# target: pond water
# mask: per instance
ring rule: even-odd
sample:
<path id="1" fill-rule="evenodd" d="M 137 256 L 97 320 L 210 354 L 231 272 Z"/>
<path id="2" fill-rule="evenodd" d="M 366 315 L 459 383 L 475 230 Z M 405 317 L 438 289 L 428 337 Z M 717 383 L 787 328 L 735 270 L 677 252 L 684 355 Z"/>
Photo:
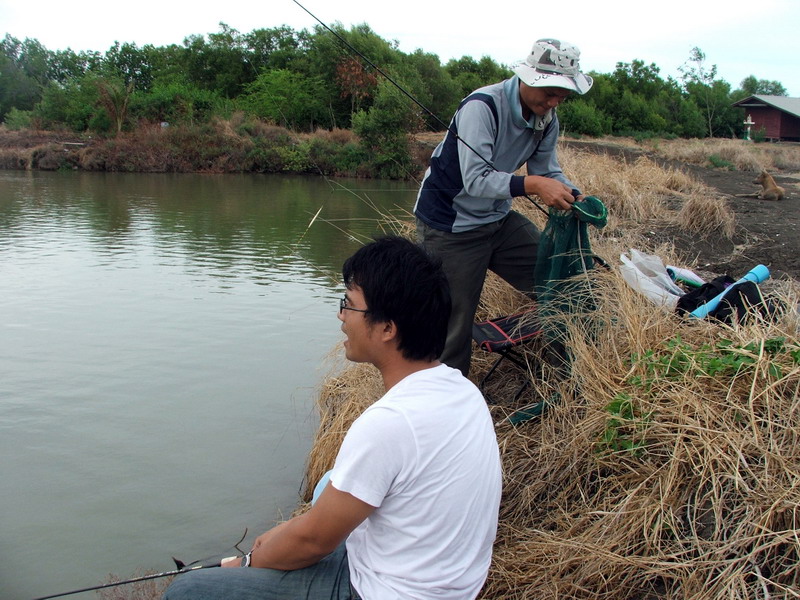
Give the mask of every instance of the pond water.
<path id="1" fill-rule="evenodd" d="M 386 216 L 408 220 L 415 196 L 414 184 L 281 176 L 145 175 L 0 171 L 0 465 L 0 599 L 26 599 L 102 583 L 112 574 L 128 577 L 138 570 L 171 570 L 171 555 L 188 561 L 226 551 L 248 529 L 248 542 L 297 505 L 306 456 L 317 424 L 314 397 L 330 366 L 326 358 L 342 339 L 336 314 L 343 289 L 338 272 L 344 259 L 374 234 L 386 229 Z"/>

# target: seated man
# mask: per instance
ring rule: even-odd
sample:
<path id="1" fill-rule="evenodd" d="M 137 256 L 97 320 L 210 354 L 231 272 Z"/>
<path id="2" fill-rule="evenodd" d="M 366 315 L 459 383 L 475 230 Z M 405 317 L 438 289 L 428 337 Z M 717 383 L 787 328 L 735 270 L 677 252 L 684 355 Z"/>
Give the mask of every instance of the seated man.
<path id="1" fill-rule="evenodd" d="M 178 576 L 164 595 L 167 600 L 212 599 L 363 598 L 369 600 L 428 598 L 460 600 L 476 597 L 487 577 L 496 530 L 501 489 L 501 466 L 495 433 L 486 403 L 477 388 L 458 371 L 437 361 L 444 345 L 451 306 L 449 287 L 439 261 L 411 242 L 399 237 L 386 237 L 364 246 L 345 262 L 342 274 L 347 291 L 338 311 L 348 360 L 373 364 L 382 376 L 386 394 L 365 410 L 348 431 L 322 494 L 307 512 L 277 526 L 258 537 L 249 556 L 225 562 L 222 569 L 200 570 Z"/>

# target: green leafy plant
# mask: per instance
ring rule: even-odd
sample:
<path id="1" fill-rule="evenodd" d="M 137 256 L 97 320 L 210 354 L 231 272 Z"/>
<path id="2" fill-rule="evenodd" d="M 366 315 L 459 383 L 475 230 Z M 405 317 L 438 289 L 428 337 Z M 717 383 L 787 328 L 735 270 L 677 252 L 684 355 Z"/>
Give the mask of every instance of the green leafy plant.
<path id="1" fill-rule="evenodd" d="M 645 374 L 632 376 L 629 380 L 630 384 L 648 388 L 654 378 L 675 379 L 685 377 L 705 377 L 734 376 L 746 369 L 753 368 L 759 356 L 763 354 L 773 358 L 785 352 L 794 364 L 800 363 L 800 349 L 787 347 L 785 338 L 779 337 L 751 342 L 742 346 L 735 345 L 731 340 L 723 339 L 713 345 L 705 344 L 695 349 L 677 336 L 664 343 L 665 352 L 647 351 L 639 355 L 633 354 L 630 364 L 642 366 Z M 771 360 L 767 364 L 767 372 L 772 376 L 778 378 L 783 375 L 783 369 L 778 362 Z"/>
<path id="2" fill-rule="evenodd" d="M 650 414 L 642 415 L 635 405 L 634 400 L 629 394 L 620 391 L 604 409 L 609 415 L 606 421 L 606 425 L 600 440 L 600 450 L 612 452 L 626 452 L 634 456 L 639 457 L 645 452 L 646 442 L 642 434 L 650 422 Z"/>
<path id="3" fill-rule="evenodd" d="M 637 407 L 636 398 L 658 400 L 657 395 L 663 387 L 664 382 L 679 382 L 686 379 L 713 378 L 731 379 L 756 368 L 760 365 L 764 366 L 767 376 L 777 380 L 784 376 L 784 369 L 780 357 L 788 358 L 794 366 L 800 363 L 800 348 L 788 345 L 784 336 L 753 341 L 744 345 L 737 345 L 731 340 L 723 339 L 714 344 L 704 344 L 695 348 L 677 336 L 664 342 L 661 348 L 648 350 L 640 354 L 633 354 L 630 361 L 637 372 L 627 378 L 626 383 L 635 393 L 620 391 L 604 409 L 608 414 L 605 427 L 600 437 L 599 447 L 600 451 L 627 452 L 636 457 L 642 456 L 647 446 L 644 434 L 652 419 L 652 413 L 644 413 Z"/>

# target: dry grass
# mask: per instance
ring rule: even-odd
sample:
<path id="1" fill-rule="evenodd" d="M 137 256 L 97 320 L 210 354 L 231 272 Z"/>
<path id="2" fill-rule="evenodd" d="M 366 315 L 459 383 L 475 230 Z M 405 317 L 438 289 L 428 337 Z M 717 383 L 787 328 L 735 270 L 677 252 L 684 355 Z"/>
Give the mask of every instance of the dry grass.
<path id="1" fill-rule="evenodd" d="M 571 319 L 569 330 L 573 364 L 569 380 L 538 379 L 535 387 L 518 405 L 546 399 L 557 389 L 563 399 L 542 418 L 513 427 L 502 420 L 519 406 L 493 406 L 504 465 L 504 486 L 501 520 L 491 573 L 482 597 L 489 599 L 530 598 L 790 598 L 800 583 L 800 444 L 799 351 L 796 315 L 739 329 L 677 319 L 672 313 L 656 310 L 613 273 L 596 275 L 593 285 L 599 310 L 591 319 Z M 326 381 L 320 399 L 323 423 L 309 463 L 309 481 L 315 481 L 329 466 L 349 425 L 382 392 L 376 370 L 359 364 Z M 501 399 L 504 387 L 516 387 L 516 374 L 507 370 L 488 393 Z M 798 289 L 788 284 L 781 297 L 796 306 Z M 735 366 L 713 374 L 714 364 L 727 360 Z M 488 368 L 488 361 L 476 360 L 476 379 Z M 778 352 L 769 346 L 779 337 L 786 341 Z M 528 350 L 532 365 L 539 359 L 534 350 Z M 628 408 L 613 408 L 615 400 Z"/>
<path id="2" fill-rule="evenodd" d="M 713 235 L 722 235 L 729 239 L 733 237 L 735 230 L 735 217 L 725 199 L 719 196 L 698 194 L 687 198 L 677 216 L 677 222 L 682 229 L 706 237 Z"/>
<path id="3" fill-rule="evenodd" d="M 615 272 L 598 278 L 594 287 L 600 309 L 592 321 L 571 323 L 572 377 L 562 385 L 563 402 L 540 420 L 519 427 L 498 426 L 506 473 L 500 532 L 485 598 L 742 598 L 785 597 L 800 584 L 798 528 L 800 524 L 800 456 L 798 431 L 800 371 L 795 317 L 733 329 L 702 322 L 683 322 L 670 313 L 657 310 L 627 288 Z M 741 359 L 740 368 L 712 374 L 715 361 Z M 786 339 L 784 350 L 770 355 L 769 340 Z M 715 345 L 729 339 L 732 350 L 726 353 Z M 796 304 L 796 290 L 786 290 L 786 299 Z"/>
<path id="4" fill-rule="evenodd" d="M 490 573 L 482 599 L 675 599 L 800 598 L 800 350 L 795 310 L 777 320 L 733 328 L 704 321 L 687 321 L 654 306 L 626 285 L 617 271 L 593 273 L 591 287 L 598 310 L 590 315 L 565 315 L 572 361 L 570 376 L 564 379 L 547 369 L 535 369 L 535 384 L 512 406 L 501 399 L 517 386 L 520 375 L 509 366 L 487 391 L 500 402 L 492 407 L 504 464 L 504 486 L 500 526 Z M 632 247 L 660 255 L 666 264 L 679 264 L 671 247 L 647 248 L 639 233 L 652 219 L 702 221 L 717 228 L 729 222 L 725 208 L 700 203 L 697 183 L 644 161 L 629 165 L 608 158 L 560 153 L 567 173 L 580 185 L 595 191 L 617 215 L 613 233 L 593 232 L 593 250 L 615 265 L 620 252 Z M 321 426 L 308 463 L 308 482 L 315 482 L 331 464 L 346 430 L 362 410 L 382 394 L 379 377 L 373 367 L 339 365 L 320 391 Z M 488 277 L 478 318 L 507 314 L 525 307 L 526 299 L 492 276 Z M 551 398 L 556 391 L 562 399 L 541 417 L 512 427 L 504 418 L 523 405 Z M 774 291 L 789 306 L 796 307 L 800 290 L 795 282 L 778 282 Z M 479 381 L 495 357 L 475 350 L 472 377 Z M 540 348 L 531 344 L 525 351 L 530 365 L 541 364 Z M 542 216 L 524 202 L 518 206 L 540 223 Z"/>
<path id="5" fill-rule="evenodd" d="M 602 199 L 615 219 L 640 223 L 649 219 L 669 219 L 667 200 L 671 198 L 682 198 L 689 194 L 701 192 L 705 186 L 684 173 L 673 169 L 664 169 L 646 157 L 639 158 L 632 163 L 604 154 L 598 154 L 562 148 L 558 154 L 564 170 L 577 185 Z"/>
<path id="6" fill-rule="evenodd" d="M 667 158 L 704 166 L 719 166 L 714 163 L 726 163 L 737 170 L 757 172 L 764 168 L 770 171 L 778 170 L 800 172 L 800 146 L 785 144 L 757 144 L 743 140 L 727 139 L 712 139 L 698 140 L 674 139 L 676 140 L 660 140 L 646 143 L 648 148 Z"/>
<path id="7" fill-rule="evenodd" d="M 621 229 L 628 234 L 647 230 L 651 223 L 672 224 L 693 234 L 707 235 L 712 233 L 732 238 L 735 228 L 735 217 L 727 202 L 717 193 L 683 171 L 662 167 L 646 157 L 640 157 L 632 163 L 608 155 L 561 148 L 559 154 L 564 170 L 577 185 L 602 199 L 609 210 L 609 224 L 600 236 L 618 236 Z M 541 218 L 534 217 L 540 225 Z"/>
<path id="8" fill-rule="evenodd" d="M 163 578 L 152 579 L 103 589 L 96 592 L 96 595 L 102 600 L 156 600 L 161 598 L 164 592 L 174 578 L 175 577 L 165 577 Z M 115 575 L 109 576 L 107 583 L 110 583 L 154 574 L 150 572 L 137 572 L 132 575 L 124 577 L 119 577 Z"/>
<path id="9" fill-rule="evenodd" d="M 343 439 L 352 422 L 371 404 L 383 394 L 383 384 L 377 370 L 366 364 L 354 364 L 343 370 L 338 367 L 331 369 L 340 373 L 330 377 L 324 383 L 317 403 L 321 423 L 308 459 L 306 474 L 306 492 L 304 500 L 310 501 L 314 486 L 326 471 L 330 469 Z"/>

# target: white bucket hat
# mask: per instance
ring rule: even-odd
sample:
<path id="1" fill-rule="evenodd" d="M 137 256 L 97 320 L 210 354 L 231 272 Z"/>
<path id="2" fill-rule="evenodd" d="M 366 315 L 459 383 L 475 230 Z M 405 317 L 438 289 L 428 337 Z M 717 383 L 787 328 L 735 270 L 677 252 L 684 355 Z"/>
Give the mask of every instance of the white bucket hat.
<path id="1" fill-rule="evenodd" d="M 575 46 L 567 42 L 553 39 L 539 39 L 534 44 L 531 52 L 525 60 L 513 65 L 513 70 L 523 82 L 532 87 L 555 87 L 564 88 L 584 95 L 592 87 L 593 79 L 579 71 L 579 64 L 580 50 Z"/>

